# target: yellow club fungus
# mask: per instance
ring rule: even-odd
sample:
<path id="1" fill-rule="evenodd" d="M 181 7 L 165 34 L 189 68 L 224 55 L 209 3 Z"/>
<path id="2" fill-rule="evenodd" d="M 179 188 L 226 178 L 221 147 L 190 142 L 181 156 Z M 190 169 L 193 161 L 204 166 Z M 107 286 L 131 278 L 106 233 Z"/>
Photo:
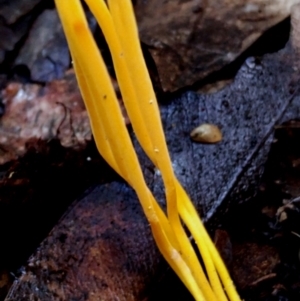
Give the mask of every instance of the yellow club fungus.
<path id="1" fill-rule="evenodd" d="M 88 26 L 80 0 L 55 0 L 58 11 L 68 42 L 79 86 L 88 112 L 93 133 L 99 151 L 105 159 L 133 188 L 136 192 L 152 230 L 153 236 L 160 251 L 169 264 L 177 274 L 196 300 L 219 301 L 227 300 L 236 301 L 240 299 L 224 264 L 203 225 L 191 201 L 174 174 L 164 135 L 157 102 L 141 50 L 133 8 L 130 0 L 85 0 L 100 26 L 108 43 L 124 103 L 135 133 L 142 147 L 155 166 L 160 170 L 166 191 L 167 213 L 163 211 L 146 185 L 138 159 L 122 116 L 121 110 L 105 65 Z M 205 271 L 200 263 L 185 231 L 182 222 L 186 225 L 195 240 L 205 267 Z"/>

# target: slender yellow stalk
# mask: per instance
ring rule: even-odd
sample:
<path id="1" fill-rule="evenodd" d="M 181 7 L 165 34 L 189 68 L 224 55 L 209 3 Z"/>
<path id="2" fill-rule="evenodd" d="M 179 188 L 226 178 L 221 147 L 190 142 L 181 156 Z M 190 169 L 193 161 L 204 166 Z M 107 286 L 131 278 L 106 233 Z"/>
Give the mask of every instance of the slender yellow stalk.
<path id="1" fill-rule="evenodd" d="M 93 43 L 87 28 L 87 24 L 80 22 L 74 6 L 72 6 L 72 13 L 69 14 L 70 20 L 66 20 L 64 26 L 66 31 L 72 36 L 76 36 L 80 42 L 84 42 L 88 50 L 88 54 L 82 50 L 80 43 L 75 44 L 73 39 L 69 43 L 74 59 L 75 70 L 79 72 L 78 79 L 81 89 L 85 89 L 83 95 L 89 98 L 87 102 L 87 106 L 89 110 L 90 117 L 95 115 L 94 109 L 98 111 L 99 117 L 96 113 L 97 118 L 103 122 L 104 128 L 104 137 L 99 137 L 111 143 L 111 147 L 104 150 L 108 153 L 113 152 L 117 159 L 117 170 L 127 181 L 133 185 L 142 203 L 145 212 L 155 234 L 159 246 L 163 254 L 168 258 L 173 258 L 168 261 L 175 271 L 180 275 L 182 279 L 191 291 L 197 291 L 197 285 L 193 284 L 193 280 L 186 281 L 189 277 L 190 271 L 188 267 L 182 269 L 185 265 L 180 256 L 172 256 L 179 253 L 168 240 L 169 238 L 174 243 L 174 236 L 169 228 L 169 224 L 166 219 L 159 206 L 153 206 L 149 199 L 149 192 L 146 186 L 133 148 L 127 131 L 120 115 L 120 110 L 117 104 L 116 97 L 112 97 L 113 93 L 112 89 L 100 89 L 96 79 L 100 78 L 102 82 L 106 82 L 108 78 L 99 76 L 105 72 L 101 69 L 103 65 L 97 51 L 93 51 Z M 85 60 L 96 62 L 101 68 L 88 68 L 90 67 Z M 120 141 L 123 141 L 122 148 L 115 144 L 117 134 Z M 161 219 L 161 226 L 157 227 L 157 220 Z M 79 63 L 77 57 L 85 56 Z M 113 116 L 113 123 L 110 121 L 109 116 Z M 86 66 L 83 73 L 82 69 L 82 65 Z M 130 175 L 133 175 L 134 181 L 132 180 Z M 201 295 L 199 288 L 197 294 Z M 105 88 L 109 86 L 109 84 L 105 84 Z M 91 87 L 93 87 L 93 93 L 91 93 Z M 68 5 L 65 1 L 63 5 Z M 70 28 L 67 26 L 74 25 Z M 96 99 L 100 99 L 97 103 Z M 125 165 L 125 157 L 127 159 Z"/>
<path id="2" fill-rule="evenodd" d="M 165 187 L 174 186 L 177 181 L 173 173 L 171 162 L 166 146 L 165 138 L 164 137 L 157 104 L 152 86 L 142 55 L 141 49 L 139 44 L 138 33 L 134 18 L 133 13 L 121 13 L 132 11 L 132 6 L 130 1 L 122 1 L 108 0 L 109 6 L 119 38 L 123 47 L 124 56 L 128 56 L 127 65 L 131 77 L 135 82 L 137 88 L 137 93 L 139 101 L 136 105 L 140 105 L 146 125 L 148 125 L 148 133 L 152 141 L 156 141 L 156 145 L 158 145 L 161 152 L 158 157 L 153 160 L 157 167 L 161 170 L 164 181 Z M 186 236 L 178 224 L 178 220 L 171 219 L 170 214 L 177 215 L 177 202 L 190 202 L 187 196 L 184 198 L 180 197 L 174 200 L 174 195 L 167 195 L 169 219 L 171 224 L 175 225 L 174 228 L 179 237 L 184 249 L 184 254 L 188 254 L 193 257 L 187 245 Z M 204 251 L 205 245 L 203 244 L 201 255 L 202 255 L 209 277 L 215 291 L 218 291 L 217 295 L 222 301 L 227 299 L 224 294 L 221 294 L 222 288 L 216 270 L 208 252 Z M 197 272 L 197 265 L 194 261 L 189 264 Z M 143 137 L 138 137 L 143 147 Z M 196 212 L 195 218 L 199 220 Z M 149 104 L 149 99 L 153 100 Z M 154 124 L 153 120 L 157 121 Z"/>
<path id="3" fill-rule="evenodd" d="M 166 191 L 167 209 L 167 217 L 160 207 L 147 187 L 135 152 L 124 122 L 119 105 L 104 63 L 91 34 L 81 5 L 79 0 L 55 0 L 72 55 L 77 78 L 90 117 L 92 129 L 97 146 L 102 155 L 107 161 L 136 191 L 146 216 L 150 224 L 154 238 L 160 251 L 167 261 L 190 291 L 196 300 L 222 301 L 231 300 L 238 301 L 239 299 L 228 273 L 218 253 L 204 228 L 192 203 L 176 178 L 174 174 L 163 131 L 158 107 L 150 78 L 142 54 L 138 37 L 138 33 L 130 0 L 108 0 L 108 7 L 103 0 L 85 0 L 101 27 L 109 46 L 126 109 L 137 137 L 141 145 L 154 164 L 161 172 Z M 208 277 L 207 279 L 181 223 L 180 216 L 185 223 L 195 239 L 202 257 Z"/>
<path id="4" fill-rule="evenodd" d="M 108 42 L 114 61 L 117 62 L 119 55 L 119 49 L 115 49 L 117 37 L 114 41 L 112 31 L 117 32 L 122 44 L 122 57 L 127 57 L 126 61 L 128 69 L 130 72 L 131 79 L 136 81 L 136 85 L 138 89 L 139 100 L 135 102 L 135 107 L 140 106 L 146 124 L 151 125 L 151 129 L 147 128 L 147 133 L 139 134 L 137 129 L 136 132 L 140 142 L 145 150 L 147 149 L 144 142 L 144 137 L 151 137 L 152 141 L 160 138 L 156 145 L 160 145 L 157 149 L 159 150 L 158 158 L 155 157 L 155 152 L 152 146 L 147 153 L 161 171 L 164 178 L 165 187 L 174 186 L 175 177 L 170 162 L 171 162 L 167 151 L 164 137 L 162 134 L 162 128 L 159 116 L 157 104 L 150 79 L 145 66 L 137 37 L 137 31 L 134 20 L 132 18 L 133 14 L 122 14 L 121 11 L 128 11 L 131 7 L 127 1 L 109 1 L 109 5 L 114 22 L 110 21 L 109 28 L 105 27 L 101 27 Z M 169 219 L 180 239 L 181 245 L 183 249 L 183 255 L 188 254 L 186 259 L 196 274 L 195 276 L 198 281 L 202 278 L 199 274 L 201 270 L 197 259 L 186 236 L 178 218 L 177 211 L 176 199 L 174 195 L 167 194 L 169 213 Z M 97 5 L 100 1 L 86 0 L 97 19 L 100 24 L 101 20 L 105 20 L 104 11 L 108 20 L 109 13 L 104 2 L 101 7 Z M 214 279 L 213 283 L 219 283 L 218 287 L 221 287 L 217 274 L 209 257 L 203 256 L 208 259 L 207 268 L 211 279 Z M 139 128 L 141 123 L 136 123 L 132 121 L 134 129 Z M 175 217 L 172 222 L 172 211 Z M 131 106 L 126 110 L 130 113 Z M 118 72 L 118 64 L 115 65 Z M 125 104 L 128 99 L 124 98 Z M 203 280 L 200 285 L 203 287 Z M 117 28 L 115 31 L 113 24 Z M 154 124 L 153 120 L 158 120 Z M 129 89 L 127 84 L 125 88 Z M 110 30 L 107 33 L 106 29 Z"/>
<path id="5" fill-rule="evenodd" d="M 143 99 L 136 100 L 135 93 L 128 90 L 133 90 L 133 85 L 128 71 L 129 67 L 125 69 L 122 65 L 123 59 L 128 57 L 126 51 L 120 47 L 113 21 L 104 2 L 103 1 L 85 0 L 96 17 L 108 42 L 112 55 L 118 78 L 122 91 L 127 91 L 123 97 L 127 111 L 131 120 L 136 134 L 141 144 L 151 159 L 156 161 L 157 168 L 158 164 L 163 165 L 160 169 L 164 170 L 163 177 L 168 170 L 170 180 L 165 182 L 166 187 L 174 186 L 173 180 L 175 179 L 168 154 L 164 137 L 162 134 L 160 118 L 156 124 L 160 125 L 159 129 L 154 128 L 148 129 L 144 125 L 145 119 L 140 113 L 147 111 L 152 120 L 156 120 L 159 115 L 158 109 L 154 93 L 152 93 L 153 102 L 144 101 L 144 105 L 141 110 L 137 110 Z M 168 194 L 166 198 L 174 203 L 172 208 L 169 202 L 168 207 L 173 209 L 173 220 L 169 218 L 170 222 L 173 226 L 174 231 L 180 239 L 182 253 L 188 262 L 198 282 L 200 282 L 203 288 L 206 281 L 206 291 L 210 291 L 209 285 L 201 268 L 200 264 L 188 238 L 185 233 L 178 216 L 177 209 L 175 192 L 173 187 L 173 195 Z M 159 147 L 158 161 L 156 159 L 156 152 L 153 147 L 148 138 L 154 135 L 151 133 L 155 133 L 154 137 L 161 138 L 160 144 L 165 147 Z M 134 58 L 141 57 L 141 52 L 133 56 Z M 149 113 L 149 106 L 156 116 Z M 128 32 L 130 32 L 129 27 L 126 26 Z M 150 90 L 153 90 L 150 83 Z M 125 97 L 130 94 L 132 97 Z M 207 293 L 212 299 L 211 294 Z M 122 56 L 118 55 L 122 52 Z M 127 83 L 131 80 L 130 84 Z M 148 81 L 150 82 L 149 76 Z"/>
<path id="6" fill-rule="evenodd" d="M 180 221 L 177 209 L 177 203 L 175 183 L 175 176 L 173 170 L 164 135 L 157 103 L 156 98 L 148 72 L 142 54 L 141 48 L 139 42 L 138 33 L 135 21 L 131 1 L 114 1 L 108 0 L 109 8 L 113 19 L 117 34 L 122 46 L 130 78 L 135 84 L 137 97 L 138 101 L 134 105 L 139 106 L 147 131 L 147 136 L 149 136 L 153 144 L 151 151 L 147 153 L 150 157 L 155 165 L 161 170 L 166 193 L 168 216 L 171 225 L 178 236 L 182 237 L 184 234 Z M 137 135 L 140 142 L 144 148 L 144 136 Z M 188 249 L 185 243 L 181 245 L 182 248 L 186 247 L 183 255 Z M 137 124 L 133 125 L 134 129 L 140 126 Z"/>
<path id="7" fill-rule="evenodd" d="M 136 44 L 137 34 L 133 22 L 119 24 L 117 21 L 122 17 L 118 15 L 120 11 L 128 11 L 128 1 L 113 1 L 109 2 L 110 6 L 116 13 L 116 17 L 111 10 L 111 15 L 104 1 L 86 0 L 86 1 L 101 27 L 110 48 L 118 80 L 127 112 L 132 123 L 138 139 L 147 154 L 158 167 L 163 164 L 164 171 L 163 176 L 167 196 L 169 217 L 170 221 L 174 228 L 174 233 L 179 233 L 181 226 L 177 210 L 173 171 L 166 145 L 162 129 L 159 112 L 155 96 L 150 79 L 148 75 L 139 45 L 140 44 Z M 126 44 L 123 39 L 119 38 L 126 32 Z M 138 71 L 139 79 L 135 78 Z M 135 86 L 140 88 L 138 90 L 133 87 Z M 127 17 L 133 14 L 126 14 Z M 149 128 L 151 124 L 152 119 L 152 128 Z M 136 66 L 143 67 L 137 69 Z M 118 33 L 121 28 L 121 34 Z M 159 122 L 153 122 L 154 119 Z M 129 52 L 127 48 L 131 48 Z M 135 34 L 131 35 L 132 31 Z M 136 71 L 132 72 L 134 68 Z"/>
<path id="8" fill-rule="evenodd" d="M 185 223 L 193 236 L 195 240 L 205 265 L 210 282 L 214 291 L 218 297 L 218 299 L 223 301 L 228 300 L 224 292 L 218 275 L 217 270 L 211 257 L 211 254 L 208 245 L 211 241 L 204 227 L 199 218 L 197 213 L 194 208 L 189 201 L 188 197 L 183 189 L 178 182 L 177 188 L 179 197 L 182 200 L 179 203 L 179 211 L 182 218 Z M 219 254 L 215 253 L 214 255 L 220 258 Z"/>
<path id="9" fill-rule="evenodd" d="M 62 20 L 67 37 L 73 37 L 73 39 L 68 39 L 78 80 L 85 100 L 89 115 L 92 121 L 93 132 L 97 137 L 96 141 L 103 156 L 118 171 L 121 176 L 131 184 L 133 182 L 139 191 L 147 191 L 138 160 L 135 153 L 128 133 L 124 123 L 114 90 L 104 64 L 90 33 L 87 24 L 83 18 L 84 15 L 79 1 L 57 1 L 56 5 L 60 11 L 66 11 L 71 13 L 64 14 Z M 147 201 L 144 207 L 152 209 L 152 202 Z M 119 141 L 123 142 L 121 149 L 116 138 L 117 133 Z M 83 41 L 85 49 L 80 45 Z M 102 83 L 102 85 L 98 85 L 98 81 Z M 92 60 L 93 64 L 89 64 Z M 78 57 L 81 58 L 79 62 Z"/>

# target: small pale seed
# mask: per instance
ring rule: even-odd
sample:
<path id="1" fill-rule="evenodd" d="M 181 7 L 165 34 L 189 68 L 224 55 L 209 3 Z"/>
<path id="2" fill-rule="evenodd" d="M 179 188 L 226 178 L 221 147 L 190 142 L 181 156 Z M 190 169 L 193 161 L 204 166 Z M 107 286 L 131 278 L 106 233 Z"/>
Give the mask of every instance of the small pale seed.
<path id="1" fill-rule="evenodd" d="M 191 139 L 197 142 L 204 143 L 211 143 L 209 144 L 220 142 L 222 139 L 222 134 L 220 130 L 216 125 L 206 123 L 201 125 L 200 125 L 193 130 L 191 131 L 190 135 Z"/>

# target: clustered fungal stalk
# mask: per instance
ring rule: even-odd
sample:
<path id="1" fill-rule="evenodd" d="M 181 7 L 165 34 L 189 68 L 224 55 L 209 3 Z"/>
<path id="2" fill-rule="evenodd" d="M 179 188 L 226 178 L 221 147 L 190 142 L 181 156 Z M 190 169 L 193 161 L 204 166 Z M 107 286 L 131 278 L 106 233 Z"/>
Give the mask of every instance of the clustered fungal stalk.
<path id="1" fill-rule="evenodd" d="M 196 300 L 219 301 L 227 300 L 236 301 L 240 300 L 227 270 L 215 247 L 205 229 L 192 203 L 174 173 L 166 143 L 157 102 L 141 50 L 132 4 L 130 0 L 93 0 L 85 0 L 100 26 L 108 43 L 124 103 L 135 133 L 142 147 L 155 166 L 160 170 L 166 191 L 167 213 L 162 210 L 147 186 L 134 148 L 122 116 L 121 110 L 105 65 L 88 26 L 80 0 L 55 0 L 58 11 L 68 42 L 79 86 L 88 112 L 93 133 L 98 150 L 105 159 L 133 188 L 137 194 L 152 231 L 156 243 L 161 253 L 189 290 Z M 183 227 L 182 222 L 186 225 L 195 240 L 205 266 L 205 273 Z"/>

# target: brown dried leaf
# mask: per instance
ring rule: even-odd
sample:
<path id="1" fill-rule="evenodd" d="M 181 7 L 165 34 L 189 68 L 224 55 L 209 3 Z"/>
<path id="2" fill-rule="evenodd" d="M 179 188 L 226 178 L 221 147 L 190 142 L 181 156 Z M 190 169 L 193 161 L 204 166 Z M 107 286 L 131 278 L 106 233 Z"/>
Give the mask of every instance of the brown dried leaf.
<path id="1" fill-rule="evenodd" d="M 148 47 L 156 63 L 164 91 L 173 91 L 202 79 L 212 72 L 218 70 L 231 62 L 254 42 L 265 31 L 285 18 L 290 14 L 292 5 L 299 2 L 299 0 L 249 0 L 245 1 L 229 0 L 211 0 L 207 1 L 193 0 L 184 1 L 180 0 L 165 1 L 155 0 L 136 0 L 136 11 L 139 22 L 139 28 L 141 39 Z"/>

